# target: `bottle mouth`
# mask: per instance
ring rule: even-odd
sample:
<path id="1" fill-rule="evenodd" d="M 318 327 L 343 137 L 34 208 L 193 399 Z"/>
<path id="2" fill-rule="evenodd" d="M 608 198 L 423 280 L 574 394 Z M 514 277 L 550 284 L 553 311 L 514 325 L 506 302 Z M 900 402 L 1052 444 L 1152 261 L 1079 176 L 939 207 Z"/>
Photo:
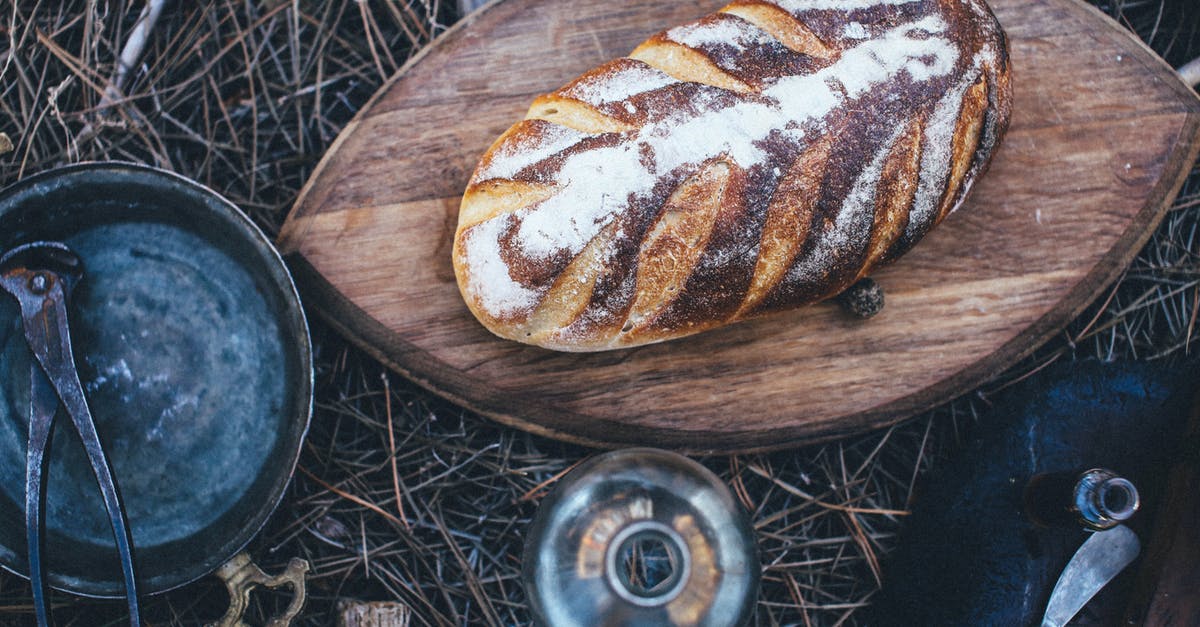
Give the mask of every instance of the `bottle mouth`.
<path id="1" fill-rule="evenodd" d="M 1133 483 L 1109 470 L 1099 468 L 1084 472 L 1075 488 L 1075 507 L 1081 521 L 1085 526 L 1094 530 L 1108 529 L 1129 519 L 1136 513 L 1140 505 L 1140 498 L 1137 490 Z"/>
<path id="2" fill-rule="evenodd" d="M 626 526 L 613 539 L 609 545 L 606 558 L 606 575 L 610 588 L 623 599 L 638 606 L 653 607 L 664 605 L 676 598 L 686 585 L 689 578 L 691 566 L 690 552 L 684 539 L 671 527 L 652 520 L 641 520 Z"/>
<path id="3" fill-rule="evenodd" d="M 1097 511 L 1106 518 L 1120 522 L 1127 520 L 1133 516 L 1139 508 L 1140 502 L 1138 491 L 1130 481 L 1121 477 L 1114 477 L 1106 480 L 1099 485 L 1096 501 Z"/>

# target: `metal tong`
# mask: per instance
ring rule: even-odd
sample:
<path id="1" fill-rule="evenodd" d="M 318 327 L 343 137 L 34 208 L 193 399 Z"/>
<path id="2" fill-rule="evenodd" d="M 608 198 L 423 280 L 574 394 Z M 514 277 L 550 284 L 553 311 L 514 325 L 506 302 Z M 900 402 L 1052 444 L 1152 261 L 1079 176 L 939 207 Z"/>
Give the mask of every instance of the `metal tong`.
<path id="1" fill-rule="evenodd" d="M 26 520 L 29 572 L 38 624 L 43 627 L 49 624 L 41 556 L 42 512 L 46 470 L 45 454 L 48 447 L 54 418 L 60 401 L 79 434 L 101 491 L 120 555 L 131 624 L 137 626 L 140 622 L 132 556 L 130 531 L 125 519 L 121 499 L 89 409 L 74 361 L 68 322 L 68 300 L 83 271 L 81 259 L 65 245 L 55 242 L 35 242 L 12 249 L 0 258 L 0 287 L 18 300 L 26 342 L 34 358 L 31 362 L 30 408 L 26 479 Z"/>

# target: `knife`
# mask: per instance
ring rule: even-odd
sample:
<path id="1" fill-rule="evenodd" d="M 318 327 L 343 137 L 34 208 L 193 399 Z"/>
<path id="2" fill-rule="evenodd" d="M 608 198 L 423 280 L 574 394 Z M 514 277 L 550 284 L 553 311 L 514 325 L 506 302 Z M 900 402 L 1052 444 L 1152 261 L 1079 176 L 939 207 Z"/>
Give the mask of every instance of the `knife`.
<path id="1" fill-rule="evenodd" d="M 911 518 L 884 566 L 884 585 L 865 612 L 864 624 L 903 627 L 960 627 L 966 625 L 1040 625 L 1053 587 L 1069 560 L 1089 534 L 1075 525 L 1046 527 L 1035 524 L 1025 512 L 1025 489 L 1036 475 L 1105 466 L 1131 481 L 1142 493 L 1142 509 L 1156 509 L 1168 469 L 1178 457 L 1177 444 L 1189 414 L 1200 373 L 1200 363 L 1132 362 L 1103 363 L 1092 359 L 1057 363 L 996 395 L 962 450 L 933 470 L 915 498 Z M 1123 573 L 1088 604 L 1085 614 L 1094 610 L 1097 617 L 1120 617 L 1126 602 L 1117 595 L 1135 582 Z M 1142 530 L 1147 519 L 1126 523 L 1146 543 Z"/>
<path id="2" fill-rule="evenodd" d="M 1063 627 L 1082 609 L 1092 597 L 1136 558 L 1140 552 L 1140 543 L 1136 535 L 1127 526 L 1119 525 L 1110 529 L 1092 533 L 1070 560 L 1053 589 L 1041 627 Z"/>

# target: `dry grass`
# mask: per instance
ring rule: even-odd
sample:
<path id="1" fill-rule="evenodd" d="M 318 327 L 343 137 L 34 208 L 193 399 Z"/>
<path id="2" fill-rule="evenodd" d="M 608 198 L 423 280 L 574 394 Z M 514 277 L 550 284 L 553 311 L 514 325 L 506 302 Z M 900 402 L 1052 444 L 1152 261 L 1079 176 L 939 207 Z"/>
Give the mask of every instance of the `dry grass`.
<path id="1" fill-rule="evenodd" d="M 199 180 L 237 202 L 270 234 L 277 231 L 299 188 L 337 133 L 388 75 L 457 17 L 449 3 L 432 0 L 349 1 L 216 0 L 168 5 L 115 99 L 110 89 L 117 59 L 142 9 L 142 3 L 82 1 L 0 3 L 0 131 L 11 137 L 16 150 L 0 157 L 0 184 L 71 161 L 121 159 L 154 164 Z M 540 498 L 561 473 L 592 452 L 499 427 L 421 392 L 316 323 L 317 409 L 298 473 L 283 504 L 250 549 L 264 567 L 280 569 L 291 556 L 306 557 L 314 566 L 304 624 L 331 625 L 338 598 L 401 599 L 413 607 L 419 624 L 444 625 L 528 622 L 518 574 L 524 532 Z M 1052 360 L 1098 356 L 1104 359 L 1172 359 L 1197 350 L 1196 316 L 1200 299 L 1200 175 L 1193 176 L 1155 237 L 1112 291 L 1051 343 L 982 390 L 889 430 L 825 445 L 772 454 L 702 459 L 726 480 L 753 517 L 765 568 L 758 624 L 849 625 L 879 586 L 881 564 L 892 546 L 920 477 L 960 443 L 995 392 Z M 1146 0 L 1100 4 L 1177 65 L 1200 54 L 1200 11 L 1193 0 Z M 210 579 L 147 601 L 146 615 L 153 624 L 201 624 L 224 610 L 223 587 Z M 121 624 L 122 606 L 57 596 L 60 625 Z M 0 574 L 0 624 L 24 624 L 30 615 L 27 586 L 14 576 Z M 250 622 L 257 623 L 287 602 L 285 594 L 259 595 Z"/>

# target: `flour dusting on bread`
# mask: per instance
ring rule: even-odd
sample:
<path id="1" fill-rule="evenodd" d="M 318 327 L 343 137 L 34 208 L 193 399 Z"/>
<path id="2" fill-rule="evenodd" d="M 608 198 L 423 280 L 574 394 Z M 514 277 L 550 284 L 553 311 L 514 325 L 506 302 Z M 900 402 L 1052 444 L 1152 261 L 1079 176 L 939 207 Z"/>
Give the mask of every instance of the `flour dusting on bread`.
<path id="1" fill-rule="evenodd" d="M 809 11 L 828 10 L 841 11 L 845 12 L 872 8 L 883 6 L 905 5 L 919 2 L 922 0 L 769 0 L 770 3 L 790 12 L 797 14 Z"/>
<path id="2" fill-rule="evenodd" d="M 777 43 L 768 33 L 750 23 L 735 19 L 720 19 L 707 22 L 699 22 L 681 26 L 668 30 L 665 34 L 666 39 L 691 47 L 726 46 L 739 50 L 744 50 L 752 46 L 768 45 Z"/>
<path id="3" fill-rule="evenodd" d="M 502 178 L 515 178 L 521 170 L 538 163 L 576 144 L 587 135 L 569 127 L 533 120 L 531 124 L 531 132 L 511 135 L 509 140 L 500 142 L 484 166 L 478 169 L 473 179 L 479 181 Z"/>
<path id="4" fill-rule="evenodd" d="M 839 212 L 831 224 L 816 237 L 816 246 L 789 270 L 788 281 L 806 282 L 820 279 L 829 269 L 826 261 L 838 251 L 848 249 L 861 250 L 866 248 L 871 231 L 871 223 L 875 214 L 876 193 L 885 160 L 906 128 L 898 126 L 876 152 L 872 159 L 856 178 Z"/>
<path id="5" fill-rule="evenodd" d="M 603 73 L 589 74 L 560 91 L 561 95 L 579 100 L 597 106 L 626 101 L 633 96 L 660 89 L 678 81 L 667 74 L 642 62 L 630 59 L 620 59 L 618 63 L 610 64 Z"/>
<path id="6" fill-rule="evenodd" d="M 769 310 L 791 308 L 827 296 L 869 269 L 874 222 L 881 216 L 904 232 L 887 251 L 894 259 L 958 204 L 989 159 L 1007 123 L 1009 91 L 1006 45 L 995 19 L 979 19 L 981 0 L 738 0 L 723 12 L 665 31 L 640 48 L 655 65 L 629 57 L 605 64 L 539 101 L 529 119 L 513 127 L 485 155 L 469 186 L 455 243 L 455 268 L 467 303 L 485 325 L 502 336 L 565 350 L 595 350 L 670 339 Z M 761 240 L 788 235 L 770 232 L 765 209 L 806 147 L 833 137 L 828 172 L 812 181 L 812 223 L 776 285 L 752 280 Z M 907 175 L 912 203 L 897 217 L 881 194 L 886 160 L 904 143 L 915 167 Z M 782 46 L 769 31 L 780 29 L 780 18 L 837 38 L 822 42 L 833 51 L 814 56 Z M 696 246 L 677 263 L 646 259 L 647 247 L 672 255 Z M 717 198 L 724 199 L 706 224 L 687 218 Z M 722 183 L 696 179 L 714 163 L 726 163 Z M 703 56 L 657 52 L 656 46 L 681 46 Z M 777 6 L 795 17 L 783 18 L 757 10 Z M 604 262 L 571 265 L 582 254 Z M 638 258 L 658 269 L 639 273 Z M 854 20 L 840 19 L 835 12 L 854 12 Z M 697 191 L 672 195 L 693 182 Z M 637 301 L 637 325 L 627 320 Z M 536 326 L 553 319 L 554 329 Z"/>

